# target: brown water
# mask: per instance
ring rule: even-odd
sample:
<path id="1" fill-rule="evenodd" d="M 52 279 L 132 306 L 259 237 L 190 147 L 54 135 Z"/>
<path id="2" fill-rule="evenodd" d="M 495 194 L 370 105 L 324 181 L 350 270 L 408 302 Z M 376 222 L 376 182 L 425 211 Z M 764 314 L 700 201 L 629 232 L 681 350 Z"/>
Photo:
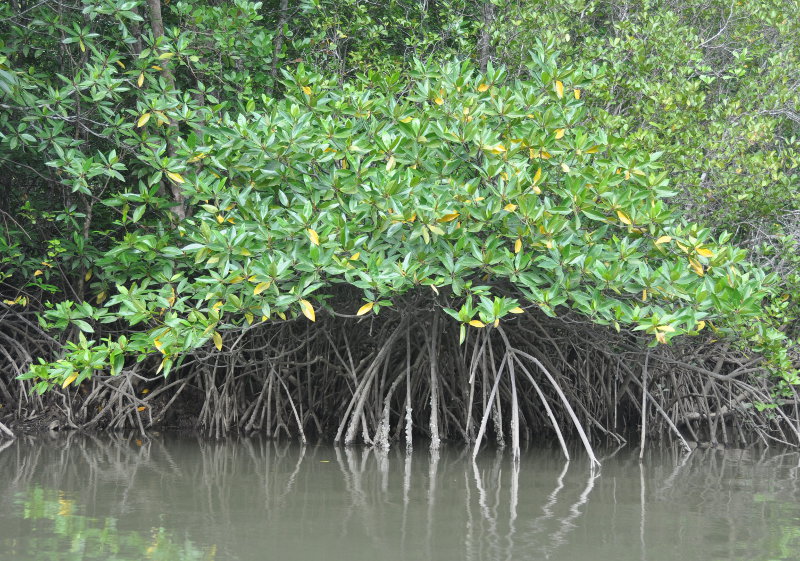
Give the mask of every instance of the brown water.
<path id="1" fill-rule="evenodd" d="M 641 466 L 633 450 L 607 451 L 600 470 L 592 471 L 583 455 L 565 463 L 557 449 L 529 448 L 517 467 L 506 454 L 488 450 L 475 461 L 461 448 L 445 449 L 435 456 L 426 451 L 380 453 L 323 446 L 301 446 L 256 439 L 209 442 L 194 438 L 160 437 L 142 441 L 134 437 L 93 437 L 76 434 L 0 443 L 0 561 L 35 560 L 307 560 L 311 561 L 408 560 L 524 560 L 533 559 L 609 561 L 646 560 L 800 560 L 800 491 L 797 480 L 800 455 L 758 451 L 697 450 L 687 457 L 677 451 L 651 451 Z"/>

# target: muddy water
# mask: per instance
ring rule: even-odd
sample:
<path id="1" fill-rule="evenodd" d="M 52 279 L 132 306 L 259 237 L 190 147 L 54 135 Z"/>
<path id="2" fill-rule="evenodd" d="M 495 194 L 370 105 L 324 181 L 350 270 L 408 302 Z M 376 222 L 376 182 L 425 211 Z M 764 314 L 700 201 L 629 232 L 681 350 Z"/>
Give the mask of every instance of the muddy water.
<path id="1" fill-rule="evenodd" d="M 517 467 L 503 452 L 483 451 L 475 462 L 460 448 L 446 449 L 435 455 L 425 451 L 379 453 L 319 446 L 300 446 L 255 439 L 210 442 L 188 437 L 92 437 L 74 434 L 59 437 L 0 442 L 0 561 L 35 560 L 326 560 L 524 560 L 533 559 L 611 561 L 642 560 L 800 560 L 800 491 L 797 480 L 800 455 L 761 451 L 699 450 L 685 457 L 676 450 L 651 451 L 640 466 L 634 450 L 605 451 L 602 468 L 593 471 L 580 453 L 566 463 L 557 449 L 529 448 Z"/>

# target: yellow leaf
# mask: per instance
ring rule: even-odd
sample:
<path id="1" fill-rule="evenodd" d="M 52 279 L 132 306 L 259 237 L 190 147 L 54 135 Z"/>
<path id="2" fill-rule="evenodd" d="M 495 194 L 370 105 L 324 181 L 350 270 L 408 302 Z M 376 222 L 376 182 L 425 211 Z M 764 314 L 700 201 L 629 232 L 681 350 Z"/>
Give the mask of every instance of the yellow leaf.
<path id="1" fill-rule="evenodd" d="M 534 193 L 538 195 L 542 193 L 542 191 L 538 186 L 534 185 L 532 190 L 533 190 Z"/>
<path id="2" fill-rule="evenodd" d="M 216 221 L 220 224 L 222 224 L 224 221 L 225 220 L 223 215 L 217 215 L 216 217 Z"/>
<path id="3" fill-rule="evenodd" d="M 469 325 L 474 327 L 481 328 L 485 327 L 485 324 L 479 320 L 471 320 L 469 323 Z"/>
<path id="4" fill-rule="evenodd" d="M 496 154 L 500 154 L 507 151 L 505 147 L 502 143 L 498 143 L 498 144 L 491 146 L 484 146 L 485 150 L 491 153 Z"/>
<path id="5" fill-rule="evenodd" d="M 394 156 L 390 156 L 388 160 L 385 168 L 387 172 L 392 170 L 395 166 L 396 160 Z"/>
<path id="6" fill-rule="evenodd" d="M 77 372 L 73 372 L 71 375 L 66 378 L 62 384 L 61 388 L 65 388 L 69 385 L 76 380 L 78 375 Z"/>
<path id="7" fill-rule="evenodd" d="M 407 116 L 398 120 L 402 123 L 409 123 L 412 121 L 412 117 L 411 116 Z"/>
<path id="8" fill-rule="evenodd" d="M 556 129 L 555 133 L 555 137 L 557 140 L 563 138 L 565 134 L 565 129 L 561 128 L 560 129 Z"/>
<path id="9" fill-rule="evenodd" d="M 509 312 L 515 314 L 520 314 L 524 313 L 524 310 L 520 307 L 517 307 L 510 309 Z"/>
<path id="10" fill-rule="evenodd" d="M 144 388 L 143 390 L 142 388 L 141 394 L 145 395 L 149 393 L 150 393 L 151 390 L 148 388 Z"/>
<path id="11" fill-rule="evenodd" d="M 559 99 L 563 98 L 564 92 L 564 86 L 562 82 L 560 81 L 556 81 L 555 84 L 555 89 L 557 96 Z"/>
<path id="12" fill-rule="evenodd" d="M 453 213 L 450 213 L 445 215 L 438 219 L 438 221 L 442 223 L 449 222 L 455 220 L 459 215 L 458 211 Z"/>
<path id="13" fill-rule="evenodd" d="M 44 273 L 40 270 L 36 270 L 33 276 L 36 277 L 41 275 Z"/>
<path id="14" fill-rule="evenodd" d="M 504 172 L 501 172 L 500 176 L 503 180 L 508 181 L 509 178 L 508 173 Z"/>
<path id="15" fill-rule="evenodd" d="M 673 327 L 669 325 L 661 325 L 663 326 L 658 326 L 657 325 L 656 330 L 667 333 L 669 332 L 673 332 L 675 331 L 674 327 Z"/>
<path id="16" fill-rule="evenodd" d="M 704 276 L 704 270 L 702 264 L 701 264 L 695 260 L 690 258 L 689 261 L 690 265 L 694 272 L 700 276 Z"/>
<path id="17" fill-rule="evenodd" d="M 669 236 L 665 235 L 660 237 L 655 241 L 656 246 L 661 244 L 670 242 L 673 239 Z"/>
<path id="18" fill-rule="evenodd" d="M 619 210 L 617 210 L 617 215 L 620 221 L 625 224 L 627 225 L 631 225 L 632 223 L 630 217 L 623 212 Z"/>
<path id="19" fill-rule="evenodd" d="M 705 321 L 702 320 L 697 323 L 697 331 L 701 331 L 705 326 L 706 325 Z"/>
<path id="20" fill-rule="evenodd" d="M 271 280 L 266 282 L 261 282 L 257 284 L 254 288 L 253 292 L 253 296 L 258 295 L 268 289 L 271 284 Z"/>
<path id="21" fill-rule="evenodd" d="M 356 252 L 349 258 L 351 261 L 355 261 L 359 259 L 360 257 L 360 252 Z"/>
<path id="22" fill-rule="evenodd" d="M 149 120 L 151 116 L 151 112 L 145 112 L 145 113 L 141 115 L 137 122 L 137 128 L 140 128 L 144 126 Z"/>
<path id="23" fill-rule="evenodd" d="M 569 173 L 570 171 L 570 170 L 569 166 L 565 163 L 562 162 L 561 164 L 561 168 L 564 173 Z"/>
<path id="24" fill-rule="evenodd" d="M 600 147 L 599 145 L 595 145 L 585 151 L 586 154 L 593 154 L 599 152 Z"/>
<path id="25" fill-rule="evenodd" d="M 101 303 L 105 301 L 107 295 L 105 291 L 101 291 L 97 296 L 96 299 L 96 303 L 99 304 L 103 304 Z"/>
<path id="26" fill-rule="evenodd" d="M 120 61 L 118 60 L 114 62 L 120 66 L 120 67 L 124 69 L 126 68 L 124 64 Z"/>
<path id="27" fill-rule="evenodd" d="M 706 248 L 700 248 L 696 250 L 698 254 L 704 257 L 710 258 L 714 256 L 713 252 L 710 250 Z"/>
<path id="28" fill-rule="evenodd" d="M 576 88 L 573 93 L 576 100 L 579 100 L 581 96 L 581 90 Z"/>
<path id="29" fill-rule="evenodd" d="M 178 173 L 176 172 L 167 171 L 166 174 L 170 179 L 176 183 L 181 184 L 185 182 L 184 178 Z"/>
<path id="30" fill-rule="evenodd" d="M 516 239 L 514 246 L 514 253 L 516 254 L 520 252 L 522 247 L 522 242 L 520 238 Z"/>
<path id="31" fill-rule="evenodd" d="M 538 168 L 534 176 L 533 181 L 534 184 L 538 183 L 541 179 L 542 175 L 542 169 L 540 168 Z"/>
<path id="32" fill-rule="evenodd" d="M 311 303 L 306 300 L 300 300 L 299 302 L 303 315 L 307 317 L 310 321 L 315 322 L 315 312 L 313 307 Z"/>
<path id="33" fill-rule="evenodd" d="M 517 205 L 516 205 L 512 203 L 508 203 L 503 207 L 503 211 L 504 210 L 511 213 L 512 212 L 513 212 L 517 209 Z"/>
<path id="34" fill-rule="evenodd" d="M 361 316 L 369 312 L 373 308 L 374 304 L 373 302 L 368 302 L 359 308 L 356 314 L 357 316 Z"/>
<path id="35" fill-rule="evenodd" d="M 440 97 L 438 97 L 434 99 L 434 103 L 435 103 L 438 105 L 442 105 L 444 102 L 444 100 Z"/>
<path id="36" fill-rule="evenodd" d="M 139 406 L 138 408 L 137 406 L 137 411 L 141 412 L 146 410 L 146 407 L 144 406 Z"/>
<path id="37" fill-rule="evenodd" d="M 535 159 L 539 158 L 544 159 L 550 159 L 551 155 L 546 151 L 542 149 L 538 150 L 531 148 L 529 151 L 529 155 L 530 159 Z"/>
<path id="38" fill-rule="evenodd" d="M 495 319 L 493 323 L 494 327 L 498 327 L 500 321 L 498 317 L 497 319 Z"/>
<path id="39" fill-rule="evenodd" d="M 312 93 L 312 91 L 310 87 L 308 86 L 304 86 L 303 85 L 302 90 L 305 94 L 310 96 Z"/>
<path id="40" fill-rule="evenodd" d="M 158 71 L 162 71 L 164 69 L 160 66 L 156 65 L 152 65 L 151 68 Z"/>
<path id="41" fill-rule="evenodd" d="M 440 236 L 445 234 L 445 233 L 442 229 L 437 226 L 433 225 L 427 225 L 428 229 L 435 234 L 440 235 Z"/>
<path id="42" fill-rule="evenodd" d="M 140 87 L 143 85 L 144 81 L 144 73 L 140 73 L 139 78 L 138 76 L 137 83 L 138 87 Z"/>
<path id="43" fill-rule="evenodd" d="M 223 342 L 222 337 L 219 333 L 215 331 L 212 336 L 213 341 L 215 346 L 217 350 L 221 351 L 223 347 Z"/>
<path id="44" fill-rule="evenodd" d="M 659 343 L 666 344 L 666 339 L 665 335 L 661 332 L 656 332 L 655 335 L 656 338 Z"/>
<path id="45" fill-rule="evenodd" d="M 478 92 L 484 92 L 488 90 L 490 86 L 488 84 L 482 83 L 477 87 Z"/>
<path id="46" fill-rule="evenodd" d="M 313 229 L 310 228 L 306 230 L 308 236 L 312 244 L 318 246 L 320 245 L 318 233 Z"/>
<path id="47" fill-rule="evenodd" d="M 642 301 L 645 302 L 647 301 L 648 294 L 646 288 L 642 293 Z"/>

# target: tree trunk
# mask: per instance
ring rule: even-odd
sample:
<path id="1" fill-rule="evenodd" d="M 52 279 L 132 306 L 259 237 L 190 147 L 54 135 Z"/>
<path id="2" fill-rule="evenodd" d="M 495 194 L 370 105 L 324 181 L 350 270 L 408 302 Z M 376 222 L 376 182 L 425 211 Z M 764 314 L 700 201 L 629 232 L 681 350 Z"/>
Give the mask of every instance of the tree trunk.
<path id="1" fill-rule="evenodd" d="M 280 0 L 279 11 L 279 16 L 276 35 L 274 41 L 274 46 L 271 70 L 271 76 L 272 82 L 270 86 L 270 95 L 274 94 L 277 76 L 279 56 L 282 49 L 284 38 L 283 29 L 288 20 L 288 0 Z"/>
<path id="2" fill-rule="evenodd" d="M 481 6 L 481 14 L 482 26 L 478 42 L 479 67 L 481 72 L 485 72 L 491 55 L 491 46 L 490 37 L 491 26 L 494 20 L 494 5 L 490 0 L 485 0 Z"/>
<path id="3" fill-rule="evenodd" d="M 150 14 L 150 22 L 155 42 L 158 43 L 159 38 L 164 37 L 164 31 L 162 14 L 161 9 L 161 0 L 147 0 Z M 173 182 L 169 182 L 172 197 L 175 204 L 172 209 L 180 220 L 184 219 L 186 215 L 184 204 L 185 199 L 179 185 Z M 175 82 L 174 77 L 170 70 L 168 61 L 164 60 L 161 64 L 161 73 L 165 82 L 171 91 L 175 91 Z M 167 149 L 169 157 L 174 157 L 174 149 L 168 137 L 167 139 Z M 177 124 L 170 117 L 170 130 L 177 133 Z"/>

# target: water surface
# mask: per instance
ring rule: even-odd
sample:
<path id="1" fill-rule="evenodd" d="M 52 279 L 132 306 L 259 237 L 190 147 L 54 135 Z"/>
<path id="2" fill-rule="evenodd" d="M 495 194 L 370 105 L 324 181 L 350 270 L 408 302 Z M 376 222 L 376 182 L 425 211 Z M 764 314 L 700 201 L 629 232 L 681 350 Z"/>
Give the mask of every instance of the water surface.
<path id="1" fill-rule="evenodd" d="M 235 439 L 219 442 L 190 437 L 91 436 L 72 434 L 0 442 L 0 559 L 4 561 L 53 560 L 333 560 L 525 560 L 532 559 L 611 561 L 644 560 L 792 560 L 800 558 L 800 491 L 797 484 L 800 455 L 756 450 L 697 450 L 687 457 L 676 450 L 652 450 L 640 466 L 634 450 L 607 451 L 597 471 L 577 451 L 572 461 L 565 462 L 557 449 L 528 448 L 517 466 L 506 453 L 488 450 L 475 460 L 461 448 L 446 449 L 433 455 L 426 450 L 388 452 L 286 444 L 262 439 Z"/>

